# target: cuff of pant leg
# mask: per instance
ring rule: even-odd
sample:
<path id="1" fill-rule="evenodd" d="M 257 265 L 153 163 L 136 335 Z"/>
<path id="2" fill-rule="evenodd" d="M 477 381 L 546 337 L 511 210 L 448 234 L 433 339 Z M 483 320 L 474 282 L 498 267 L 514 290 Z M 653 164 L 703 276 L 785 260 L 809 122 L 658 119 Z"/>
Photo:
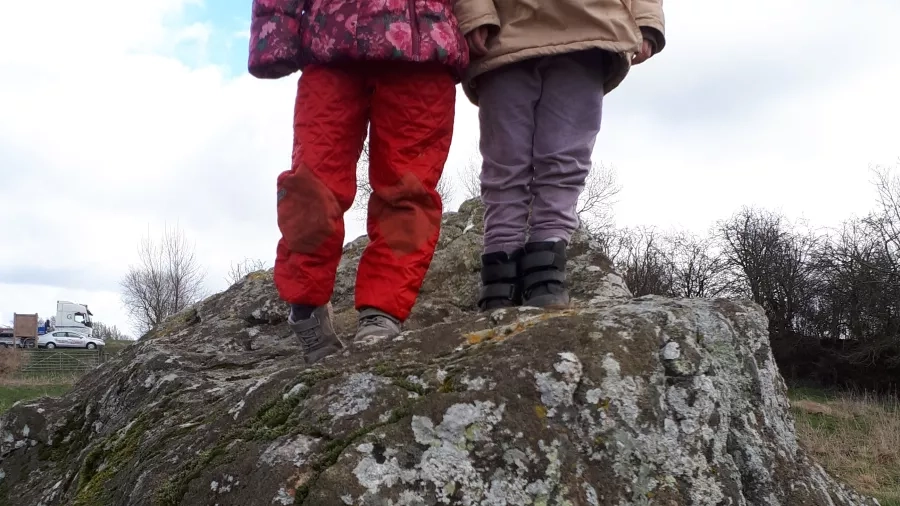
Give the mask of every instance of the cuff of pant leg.
<path id="1" fill-rule="evenodd" d="M 355 306 L 355 311 L 360 312 L 365 309 L 373 309 L 384 313 L 398 321 L 398 323 L 404 323 L 408 318 L 412 310 L 402 311 L 384 309 L 376 305 L 370 304 L 361 304 L 357 303 Z"/>
<path id="2" fill-rule="evenodd" d="M 510 254 L 524 247 L 524 243 L 500 243 L 498 244 L 486 244 L 483 250 L 483 254 L 488 254 L 500 252 L 503 252 L 507 254 Z"/>
<path id="3" fill-rule="evenodd" d="M 559 240 L 564 241 L 567 243 L 571 242 L 572 232 L 557 230 L 542 230 L 531 234 L 527 242 L 544 242 L 554 240 Z"/>

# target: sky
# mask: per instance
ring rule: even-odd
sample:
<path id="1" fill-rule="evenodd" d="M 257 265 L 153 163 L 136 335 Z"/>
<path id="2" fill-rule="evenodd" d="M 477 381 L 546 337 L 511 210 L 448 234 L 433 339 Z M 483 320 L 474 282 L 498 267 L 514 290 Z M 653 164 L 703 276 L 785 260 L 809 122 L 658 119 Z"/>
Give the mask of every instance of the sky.
<path id="1" fill-rule="evenodd" d="M 0 10 L 0 178 L 0 325 L 11 320 L 13 312 L 51 314 L 58 299 L 86 303 L 100 322 L 131 329 L 120 295 L 119 280 L 137 260 L 137 245 L 144 235 L 158 236 L 166 226 L 177 225 L 187 234 L 207 272 L 206 289 L 212 293 L 226 289 L 225 276 L 232 262 L 254 257 L 272 264 L 278 235 L 275 212 L 275 178 L 290 165 L 292 115 L 297 74 L 278 80 L 258 80 L 246 72 L 250 0 L 44 0 L 38 17 L 30 2 L 2 2 Z M 726 218 L 743 205 L 762 206 L 827 227 L 874 207 L 871 167 L 896 165 L 900 155 L 900 60 L 894 51 L 900 4 L 895 0 L 817 0 L 729 2 L 718 0 L 666 2 L 667 48 L 648 62 L 634 68 L 623 84 L 605 97 L 603 124 L 593 159 L 615 168 L 623 188 L 615 208 L 616 225 L 651 225 L 704 232 L 716 220 Z M 457 180 L 478 146 L 477 111 L 459 90 L 454 140 L 444 177 Z M 347 215 L 347 241 L 365 233 L 361 215 Z M 444 208 L 453 211 L 463 199 L 460 191 Z"/>

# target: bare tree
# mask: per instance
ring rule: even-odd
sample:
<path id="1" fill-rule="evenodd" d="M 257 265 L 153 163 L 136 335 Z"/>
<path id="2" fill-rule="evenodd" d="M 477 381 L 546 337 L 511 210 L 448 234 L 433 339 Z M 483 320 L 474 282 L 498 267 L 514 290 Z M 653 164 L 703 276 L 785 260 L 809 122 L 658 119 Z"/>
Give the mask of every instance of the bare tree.
<path id="1" fill-rule="evenodd" d="M 459 184 L 463 192 L 463 198 L 466 200 L 480 198 L 481 194 L 481 181 L 480 176 L 483 162 L 479 147 L 476 143 L 474 150 L 459 173 Z"/>
<path id="2" fill-rule="evenodd" d="M 143 333 L 153 328 L 169 317 L 201 299 L 204 295 L 203 290 L 205 275 L 196 258 L 193 246 L 189 244 L 184 232 L 176 226 L 171 228 L 167 227 L 158 241 L 154 241 L 149 235 L 142 239 L 138 249 L 139 261 L 137 265 L 132 265 L 120 284 L 122 291 L 122 301 L 134 322 L 137 331 Z"/>
<path id="3" fill-rule="evenodd" d="M 370 155 L 369 141 L 367 139 L 364 144 L 358 161 L 356 171 L 357 193 L 353 205 L 351 209 L 365 213 L 367 209 L 369 199 L 373 191 L 370 184 L 368 175 Z"/>
<path id="4" fill-rule="evenodd" d="M 437 183 L 436 190 L 440 197 L 442 202 L 445 207 L 452 202 L 455 194 L 455 187 L 450 179 L 446 177 L 441 177 Z"/>
<path id="5" fill-rule="evenodd" d="M 585 186 L 579 198 L 576 210 L 581 226 L 589 233 L 595 235 L 599 234 L 604 230 L 609 230 L 613 225 L 613 207 L 616 202 L 615 197 L 621 192 L 622 188 L 618 181 L 617 174 L 614 168 L 595 162 L 585 182 Z"/>
<path id="6" fill-rule="evenodd" d="M 110 326 L 96 320 L 93 324 L 92 336 L 105 340 L 129 340 L 130 338 L 123 332 L 118 329 L 116 325 Z"/>
<path id="7" fill-rule="evenodd" d="M 668 255 L 672 264 L 672 277 L 674 294 L 680 297 L 691 298 L 712 298 L 722 296 L 731 291 L 731 284 L 726 273 L 728 267 L 724 257 L 715 250 L 713 238 L 701 237 L 688 232 L 677 232 L 668 238 Z"/>
<path id="8" fill-rule="evenodd" d="M 900 178 L 894 174 L 891 168 L 883 167 L 877 167 L 872 170 L 874 177 L 873 185 L 876 187 L 878 208 L 863 219 L 863 223 L 878 237 L 884 258 L 891 260 L 889 271 L 895 273 L 900 273 Z"/>
<path id="9" fill-rule="evenodd" d="M 770 321 L 770 329 L 777 337 L 790 336 L 795 332 L 797 319 L 810 304 L 816 292 L 818 280 L 813 259 L 821 240 L 815 233 L 798 231 L 795 224 L 788 222 L 782 215 L 752 208 L 743 208 L 730 219 L 720 223 L 719 228 L 725 257 L 738 290 L 748 295 L 765 309 Z"/>
<path id="10" fill-rule="evenodd" d="M 373 193 L 373 190 L 369 181 L 369 169 L 370 153 L 368 139 L 364 145 L 357 167 L 357 194 L 351 209 L 357 211 L 363 211 L 363 214 L 368 208 L 368 203 Z M 447 177 L 442 177 L 438 182 L 436 189 L 441 198 L 442 202 L 447 203 L 452 201 L 455 191 L 453 184 Z M 365 220 L 365 214 L 360 218 Z"/>
<path id="11" fill-rule="evenodd" d="M 230 269 L 228 273 L 224 278 L 229 286 L 233 285 L 251 273 L 267 269 L 267 265 L 262 259 L 251 259 L 246 257 L 240 262 L 230 264 Z"/>
<path id="12" fill-rule="evenodd" d="M 664 249 L 665 237 L 654 228 L 650 227 L 638 227 L 622 229 L 606 236 L 609 240 L 609 248 L 607 252 L 617 269 L 621 273 L 626 284 L 635 296 L 651 295 L 673 296 L 673 271 L 671 259 L 668 258 Z"/>

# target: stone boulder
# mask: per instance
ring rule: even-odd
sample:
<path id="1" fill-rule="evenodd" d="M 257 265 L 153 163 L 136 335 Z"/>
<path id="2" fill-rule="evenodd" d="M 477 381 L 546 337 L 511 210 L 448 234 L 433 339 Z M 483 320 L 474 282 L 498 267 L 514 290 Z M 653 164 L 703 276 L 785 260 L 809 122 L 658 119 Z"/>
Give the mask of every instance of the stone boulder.
<path id="1" fill-rule="evenodd" d="M 877 505 L 829 477 L 798 445 L 784 385 L 771 354 L 763 311 L 747 301 L 632 298 L 597 246 L 581 236 L 572 242 L 571 278 L 577 305 L 567 311 L 503 310 L 488 315 L 472 312 L 477 284 L 480 231 L 478 206 L 467 202 L 459 212 L 445 216 L 441 245 L 409 329 L 395 339 L 354 343 L 349 350 L 312 367 L 305 366 L 290 336 L 269 272 L 255 273 L 228 289 L 183 312 L 78 383 L 66 397 L 18 404 L 0 418 L 0 505 L 157 505 L 363 505 L 368 506 L 505 505 Z M 357 241 L 348 246 L 334 299 L 336 312 L 351 324 L 353 265 L 364 243 Z"/>

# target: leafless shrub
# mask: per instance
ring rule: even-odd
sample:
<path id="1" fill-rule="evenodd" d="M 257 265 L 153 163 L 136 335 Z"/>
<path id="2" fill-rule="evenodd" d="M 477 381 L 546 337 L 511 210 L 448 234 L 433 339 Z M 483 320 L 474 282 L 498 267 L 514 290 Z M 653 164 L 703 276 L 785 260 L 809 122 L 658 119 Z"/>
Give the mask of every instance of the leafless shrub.
<path id="1" fill-rule="evenodd" d="M 123 332 L 115 325 L 110 326 L 96 320 L 93 324 L 93 329 L 92 333 L 93 337 L 99 338 L 108 341 L 130 340 L 131 338 Z"/>
<path id="2" fill-rule="evenodd" d="M 255 259 L 245 258 L 242 261 L 231 264 L 230 269 L 225 278 L 226 282 L 230 286 L 240 281 L 249 274 L 258 271 L 268 269 L 267 265 L 262 259 Z"/>
<path id="3" fill-rule="evenodd" d="M 186 236 L 182 230 L 176 226 L 167 229 L 156 242 L 149 235 L 143 238 L 138 248 L 139 261 L 137 265 L 132 265 L 128 272 L 120 282 L 123 303 L 134 323 L 136 330 L 143 333 L 158 325 L 167 318 L 201 299 L 204 294 L 203 289 L 205 274 L 196 257 L 193 246 L 189 244 Z"/>
<path id="4" fill-rule="evenodd" d="M 653 227 L 634 227 L 621 229 L 611 234 L 606 235 L 609 241 L 609 248 L 607 252 L 617 269 L 622 275 L 627 285 L 635 296 L 640 296 L 653 294 L 668 296 L 673 294 L 673 271 L 672 264 L 665 251 L 665 236 Z"/>
<path id="5" fill-rule="evenodd" d="M 688 232 L 682 231 L 673 234 L 667 238 L 667 248 L 672 267 L 672 286 L 673 294 L 679 297 L 690 298 L 713 298 L 722 296 L 730 292 L 732 284 L 726 273 L 728 268 L 725 258 L 721 256 L 715 247 L 715 241 L 709 237 L 702 237 Z"/>
<path id="6" fill-rule="evenodd" d="M 576 210 L 581 226 L 588 232 L 596 235 L 610 229 L 613 225 L 613 206 L 618 202 L 614 199 L 621 192 L 622 187 L 618 181 L 617 173 L 613 167 L 597 163 L 594 163 L 590 172 L 585 182 L 585 186 L 579 198 Z"/>
<path id="7" fill-rule="evenodd" d="M 470 155 L 458 174 L 458 183 L 463 193 L 463 199 L 468 200 L 481 197 L 481 184 L 480 175 L 482 168 L 482 158 L 476 144 L 474 151 Z"/>

